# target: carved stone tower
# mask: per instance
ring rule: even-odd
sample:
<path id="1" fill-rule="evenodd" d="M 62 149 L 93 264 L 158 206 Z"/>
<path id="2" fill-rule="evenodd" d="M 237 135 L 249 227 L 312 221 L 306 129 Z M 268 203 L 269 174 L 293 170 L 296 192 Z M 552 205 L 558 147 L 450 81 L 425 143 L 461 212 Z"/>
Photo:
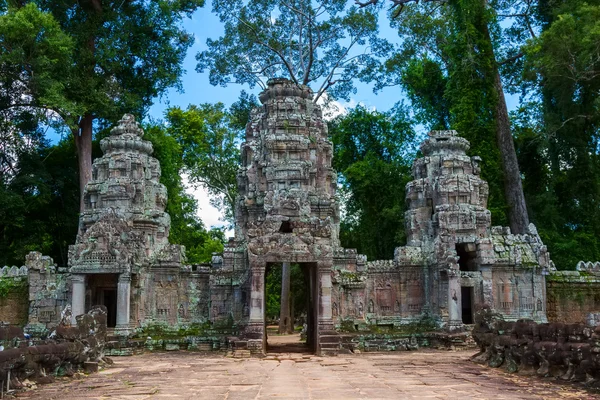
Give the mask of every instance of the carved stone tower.
<path id="1" fill-rule="evenodd" d="M 239 196 L 236 213 L 236 242 L 244 244 L 247 250 L 247 260 L 250 271 L 250 307 L 247 334 L 257 347 L 264 345 L 264 281 L 267 264 L 287 262 L 301 263 L 309 277 L 312 302 L 309 313 L 309 338 L 320 352 L 326 351 L 328 335 L 333 330 L 331 296 L 331 271 L 333 266 L 334 252 L 339 246 L 339 209 L 334 196 L 336 187 L 336 175 L 331 166 L 332 156 L 332 145 L 327 136 L 327 125 L 322 119 L 321 108 L 312 102 L 313 92 L 307 87 L 296 85 L 286 79 L 273 79 L 268 82 L 268 88 L 260 94 L 261 108 L 254 111 L 246 130 L 246 142 L 242 144 L 242 164 L 238 177 Z"/>
<path id="2" fill-rule="evenodd" d="M 69 251 L 69 263 L 72 276 L 72 316 L 82 314 L 93 304 L 107 305 L 109 325 L 114 324 L 117 329 L 127 331 L 130 320 L 130 301 L 131 279 L 143 268 L 165 257 L 160 253 L 173 251 L 168 242 L 170 218 L 165 211 L 167 196 L 166 187 L 159 182 L 161 172 L 159 163 L 151 154 L 153 150 L 151 143 L 142 139 L 143 131 L 132 115 L 126 114 L 116 127 L 111 130 L 111 135 L 101 141 L 102 157 L 94 161 L 91 181 L 85 186 L 84 195 L 85 208 L 80 217 L 80 225 L 76 243 Z"/>
<path id="3" fill-rule="evenodd" d="M 528 318 L 545 321 L 545 286 L 542 270 L 549 265 L 549 256 L 533 224 L 526 235 L 512 235 L 507 227 L 491 227 L 491 212 L 487 209 L 488 185 L 480 176 L 480 158 L 466 156 L 470 143 L 453 131 L 433 131 L 420 147 L 424 157 L 415 160 L 413 167 L 413 180 L 406 185 L 407 211 L 405 215 L 407 230 L 407 246 L 396 249 L 395 261 L 403 275 L 416 277 L 421 289 L 414 292 L 414 298 L 409 298 L 419 316 L 427 315 L 436 319 L 451 330 L 473 322 L 473 313 L 485 304 L 496 309 L 509 319 Z"/>

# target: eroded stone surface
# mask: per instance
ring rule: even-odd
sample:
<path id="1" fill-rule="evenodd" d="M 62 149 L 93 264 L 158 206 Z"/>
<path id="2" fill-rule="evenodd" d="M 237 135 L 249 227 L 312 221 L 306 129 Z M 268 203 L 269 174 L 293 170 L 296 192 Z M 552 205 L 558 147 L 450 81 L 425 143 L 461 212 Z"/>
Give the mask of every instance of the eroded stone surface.
<path id="1" fill-rule="evenodd" d="M 43 386 L 26 394 L 28 398 L 45 399 L 99 399 L 108 397 L 118 399 L 253 399 L 274 398 L 297 399 L 417 399 L 429 398 L 446 399 L 557 399 L 564 398 L 575 399 L 594 398 L 593 394 L 577 387 L 557 383 L 552 380 L 544 380 L 507 374 L 501 371 L 481 366 L 468 361 L 471 352 L 420 351 L 410 353 L 364 354 L 332 358 L 308 357 L 300 354 L 281 359 L 238 359 L 206 356 L 200 357 L 194 353 L 169 353 L 151 354 L 117 359 L 114 366 L 81 380 L 70 380 Z"/>

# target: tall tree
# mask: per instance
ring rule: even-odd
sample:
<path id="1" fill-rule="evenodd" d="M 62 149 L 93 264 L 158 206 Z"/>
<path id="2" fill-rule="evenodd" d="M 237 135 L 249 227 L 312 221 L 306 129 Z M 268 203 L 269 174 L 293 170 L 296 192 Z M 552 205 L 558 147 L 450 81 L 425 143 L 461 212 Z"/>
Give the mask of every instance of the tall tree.
<path id="1" fill-rule="evenodd" d="M 437 82 L 428 81 L 428 87 L 418 86 L 424 82 L 411 76 L 400 79 L 400 83 L 409 88 L 409 95 L 420 98 L 417 102 L 420 108 L 429 112 L 435 107 L 449 107 L 443 116 L 450 116 L 449 120 L 437 118 L 433 121 L 436 126 L 443 126 L 448 122 L 470 140 L 473 146 L 486 146 L 487 162 L 495 163 L 499 159 L 503 175 L 497 176 L 489 165 L 483 165 L 483 176 L 504 182 L 503 193 L 498 196 L 492 189 L 490 201 L 493 206 L 492 212 L 496 222 L 504 222 L 502 207 L 505 199 L 508 208 L 508 222 L 513 232 L 522 234 L 526 231 L 529 221 L 507 107 L 498 65 L 511 60 L 498 60 L 496 53 L 497 16 L 486 0 L 451 0 L 447 2 L 436 0 L 424 1 L 422 6 L 404 7 L 410 3 L 419 3 L 415 0 L 391 0 L 396 9 L 392 13 L 402 34 L 411 35 L 404 38 L 400 51 L 388 65 L 419 74 L 418 68 L 423 68 L 422 77 L 438 78 Z M 361 7 L 377 4 L 379 0 L 357 1 Z M 495 140 L 495 149 L 489 148 L 490 138 L 488 133 L 492 133 Z M 407 61 L 414 57 L 418 59 L 417 63 Z M 437 71 L 433 67 L 432 61 L 438 64 Z M 437 103 L 439 98 L 446 99 L 446 102 Z M 440 75 L 439 70 L 446 72 Z M 443 95 L 441 89 L 444 82 Z"/>
<path id="2" fill-rule="evenodd" d="M 291 264 L 288 262 L 282 262 L 281 285 L 281 295 L 279 328 L 278 329 L 279 334 L 289 334 L 293 333 L 293 321 L 291 315 L 291 272 Z"/>
<path id="3" fill-rule="evenodd" d="M 372 259 L 388 259 L 393 257 L 394 250 L 404 239 L 404 215 L 405 208 L 404 193 L 405 185 L 410 179 L 410 162 L 415 152 L 411 151 L 414 135 L 406 111 L 402 106 L 398 106 L 389 113 L 372 112 L 362 107 L 358 107 L 332 121 L 329 130 L 334 146 L 333 166 L 338 171 L 343 193 L 347 194 L 345 213 L 341 226 L 340 238 L 343 246 L 357 248 L 360 253 L 365 254 Z"/>
<path id="4" fill-rule="evenodd" d="M 584 3 L 566 0 L 552 3 L 552 7 L 541 7 L 538 11 L 539 24 L 542 28 L 541 34 L 527 46 L 524 52 L 525 70 L 522 86 L 529 102 L 519 109 L 515 116 L 519 130 L 519 154 L 525 176 L 526 192 L 533 211 L 532 216 L 540 228 L 540 233 L 548 245 L 555 263 L 559 269 L 573 269 L 579 260 L 595 260 L 600 258 L 600 210 L 598 206 L 600 195 L 600 153 L 599 145 L 600 113 L 600 21 L 600 1 L 591 1 Z"/>
<path id="5" fill-rule="evenodd" d="M 346 0 L 318 1 L 290 0 L 283 1 L 269 0 L 251 0 L 247 1 L 221 0 L 213 2 L 213 10 L 224 24 L 225 31 L 223 37 L 207 40 L 208 49 L 198 54 L 197 72 L 209 71 L 211 84 L 224 86 L 230 83 L 248 84 L 251 88 L 257 85 L 265 89 L 267 79 L 282 76 L 288 78 L 297 84 L 310 85 L 316 93 L 315 102 L 326 93 L 335 98 L 346 98 L 354 91 L 353 80 L 367 77 L 373 71 L 376 64 L 376 56 L 385 54 L 389 49 L 387 43 L 377 37 L 377 15 L 369 10 L 358 11 L 356 7 L 347 7 Z"/>
<path id="6" fill-rule="evenodd" d="M 203 5 L 203 0 L 156 1 L 86 0 L 33 0 L 41 9 L 51 13 L 74 43 L 73 62 L 62 66 L 64 75 L 69 79 L 64 88 L 64 97 L 77 106 L 76 110 L 59 106 L 54 108 L 75 139 L 79 163 L 80 194 L 91 176 L 92 157 L 91 152 L 94 126 L 102 127 L 113 123 L 125 112 L 135 113 L 138 117 L 143 116 L 155 97 L 163 93 L 169 88 L 180 84 L 179 79 L 183 71 L 181 64 L 187 50 L 194 40 L 181 27 L 182 19 Z M 82 197 L 79 206 L 83 207 Z"/>

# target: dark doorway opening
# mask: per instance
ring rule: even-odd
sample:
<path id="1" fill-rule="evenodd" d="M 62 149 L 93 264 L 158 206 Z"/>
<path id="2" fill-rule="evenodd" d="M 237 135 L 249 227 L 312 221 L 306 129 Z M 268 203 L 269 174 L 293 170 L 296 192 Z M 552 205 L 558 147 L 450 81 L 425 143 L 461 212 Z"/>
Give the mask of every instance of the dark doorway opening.
<path id="1" fill-rule="evenodd" d="M 279 320 L 281 314 L 282 263 L 268 263 L 265 272 L 265 304 L 264 308 L 265 322 L 265 348 L 268 353 L 314 353 L 316 349 L 317 293 L 316 279 L 317 275 L 316 263 L 291 263 L 290 282 L 290 310 L 289 315 L 294 327 L 292 334 L 279 333 Z"/>
<path id="2" fill-rule="evenodd" d="M 477 271 L 476 254 L 476 247 L 474 243 L 456 243 L 456 252 L 459 258 L 458 262 L 460 271 Z"/>
<path id="3" fill-rule="evenodd" d="M 473 287 L 461 287 L 461 298 L 462 320 L 463 324 L 473 324 L 473 301 L 472 303 L 473 297 Z"/>
<path id="4" fill-rule="evenodd" d="M 107 309 L 107 327 L 112 328 L 116 327 L 117 301 L 117 296 L 118 274 L 95 274 L 91 275 L 88 275 L 88 282 L 86 292 L 86 313 L 93 305 L 104 305 Z"/>
<path id="5" fill-rule="evenodd" d="M 111 289 L 103 289 L 103 304 L 107 309 L 107 327 L 116 327 L 117 300 L 117 290 Z"/>

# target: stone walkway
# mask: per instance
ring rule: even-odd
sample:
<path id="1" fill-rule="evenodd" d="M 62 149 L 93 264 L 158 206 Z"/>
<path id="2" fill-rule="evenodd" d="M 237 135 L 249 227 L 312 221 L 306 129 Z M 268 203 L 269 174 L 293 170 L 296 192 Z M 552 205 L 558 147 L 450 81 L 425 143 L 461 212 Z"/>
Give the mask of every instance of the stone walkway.
<path id="1" fill-rule="evenodd" d="M 267 359 L 238 359 L 188 352 L 153 353 L 130 357 L 115 358 L 114 366 L 79 380 L 69 379 L 41 386 L 37 390 L 21 393 L 22 397 L 36 399 L 222 399 L 404 399 L 591 399 L 599 397 L 574 386 L 558 384 L 551 381 L 508 374 L 472 363 L 468 359 L 472 352 L 458 352 L 421 350 L 416 352 L 370 353 L 323 358 L 300 353 L 271 354 Z"/>

